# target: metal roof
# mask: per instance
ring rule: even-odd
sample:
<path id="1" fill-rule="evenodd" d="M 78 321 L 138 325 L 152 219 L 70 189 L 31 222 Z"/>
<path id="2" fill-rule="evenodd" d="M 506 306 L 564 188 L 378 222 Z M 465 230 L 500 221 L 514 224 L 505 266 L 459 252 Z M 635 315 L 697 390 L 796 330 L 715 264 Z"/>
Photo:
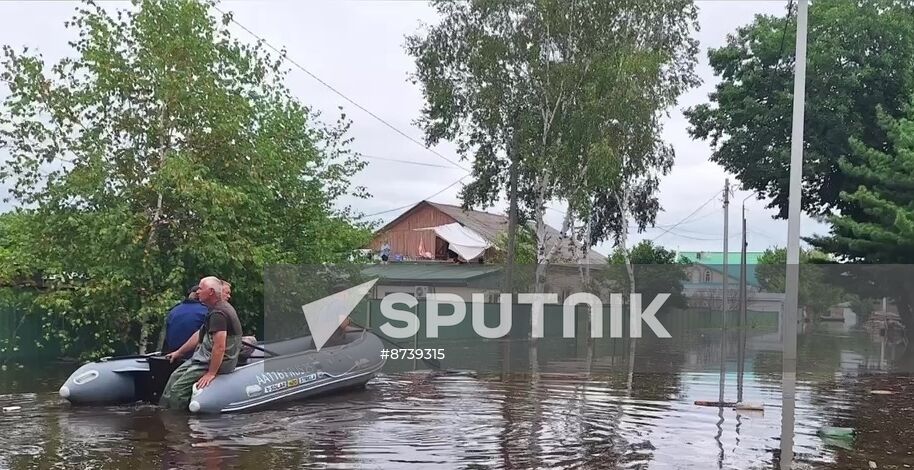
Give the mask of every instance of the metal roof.
<path id="1" fill-rule="evenodd" d="M 680 259 L 685 258 L 694 263 L 698 263 L 708 265 L 723 265 L 724 261 L 723 252 L 703 251 L 680 251 L 679 254 Z M 728 252 L 727 260 L 729 265 L 739 265 L 741 262 L 741 253 L 737 251 L 735 252 Z M 758 260 L 765 252 L 747 252 L 747 265 L 753 265 L 758 264 Z"/>
<path id="2" fill-rule="evenodd" d="M 465 210 L 459 206 L 430 202 L 429 200 L 428 204 L 443 212 L 454 219 L 460 224 L 469 228 L 483 236 L 491 243 L 495 241 L 501 233 L 506 233 L 508 225 L 508 220 L 507 216 L 494 214 L 473 210 Z"/>

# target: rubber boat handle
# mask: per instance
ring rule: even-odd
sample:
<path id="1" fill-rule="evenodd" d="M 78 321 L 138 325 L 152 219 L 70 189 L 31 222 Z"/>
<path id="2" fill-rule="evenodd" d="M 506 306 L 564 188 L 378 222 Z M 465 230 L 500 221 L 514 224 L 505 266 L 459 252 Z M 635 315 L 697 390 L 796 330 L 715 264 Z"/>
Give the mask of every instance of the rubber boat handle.
<path id="1" fill-rule="evenodd" d="M 129 359 L 137 359 L 148 358 L 156 356 L 162 355 L 160 351 L 153 352 L 144 354 L 139 354 L 119 356 L 109 356 L 99 359 L 100 362 L 104 362 L 116 360 Z"/>
<path id="2" fill-rule="evenodd" d="M 256 350 L 263 352 L 272 356 L 276 357 L 280 355 L 272 351 L 266 349 L 257 345 L 252 344 L 242 340 L 242 344 Z"/>

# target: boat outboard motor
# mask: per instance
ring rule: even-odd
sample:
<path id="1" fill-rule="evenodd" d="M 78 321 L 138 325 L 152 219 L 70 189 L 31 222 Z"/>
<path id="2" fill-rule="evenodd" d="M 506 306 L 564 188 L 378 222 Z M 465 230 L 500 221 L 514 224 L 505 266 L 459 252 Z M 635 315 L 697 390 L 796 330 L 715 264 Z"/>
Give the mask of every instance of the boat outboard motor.
<path id="1" fill-rule="evenodd" d="M 177 361 L 173 363 L 163 356 L 153 356 L 147 358 L 149 369 L 149 374 L 136 374 L 137 399 L 151 403 L 157 404 L 171 375 L 184 361 Z"/>
<path id="2" fill-rule="evenodd" d="M 107 358 L 83 365 L 73 373 L 59 389 L 59 395 L 73 404 L 107 404 L 128 403 L 141 400 L 156 403 L 172 371 L 178 367 L 180 363 L 171 363 L 163 357 L 156 357 L 152 354 Z"/>

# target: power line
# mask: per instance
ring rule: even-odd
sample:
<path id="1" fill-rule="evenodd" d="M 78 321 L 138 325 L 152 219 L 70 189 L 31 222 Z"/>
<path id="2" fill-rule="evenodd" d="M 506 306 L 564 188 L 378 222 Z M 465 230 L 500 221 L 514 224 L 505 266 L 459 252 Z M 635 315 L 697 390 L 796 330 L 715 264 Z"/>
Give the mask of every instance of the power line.
<path id="1" fill-rule="evenodd" d="M 791 16 L 791 12 L 793 7 L 793 0 L 788 0 L 787 11 L 782 28 L 782 35 L 781 35 L 778 53 L 776 57 L 777 62 L 774 66 L 776 71 L 779 67 L 782 59 L 784 49 L 787 30 Z M 771 79 L 768 82 L 767 96 L 770 101 L 773 91 L 772 87 L 775 80 Z"/>
<path id="2" fill-rule="evenodd" d="M 384 214 L 397 211 L 411 207 L 417 204 L 417 202 L 395 208 L 364 215 L 356 218 L 356 220 L 360 220 L 366 218 Z M 439 195 L 445 191 L 456 185 L 460 183 L 470 175 L 465 175 L 460 178 L 437 192 L 421 200 L 429 200 Z"/>
<path id="3" fill-rule="evenodd" d="M 398 163 L 416 165 L 421 166 L 438 168 L 447 169 L 457 169 L 452 166 L 421 162 L 399 159 L 377 156 L 374 155 L 358 154 L 359 157 L 376 160 Z"/>
<path id="4" fill-rule="evenodd" d="M 782 28 L 782 34 L 780 42 L 779 51 L 776 59 L 780 62 L 783 52 L 784 48 L 787 29 L 789 22 L 793 5 L 793 0 L 788 0 L 787 11 L 786 16 L 785 14 L 784 24 Z"/>
<path id="5" fill-rule="evenodd" d="M 717 213 L 713 211 L 708 213 L 692 219 L 687 222 L 678 225 L 690 225 L 714 215 Z M 671 229 L 677 226 L 677 224 L 655 224 L 650 227 L 646 227 L 645 230 L 658 229 L 670 228 Z M 680 228 L 679 231 L 683 231 L 691 233 L 705 234 L 704 233 L 696 232 L 693 230 L 685 230 Z M 636 229 L 639 227 L 635 225 L 630 225 L 629 228 L 632 229 Z"/>
<path id="6" fill-rule="evenodd" d="M 289 57 L 286 53 L 272 45 L 262 37 L 255 33 L 247 27 L 236 20 L 232 14 L 231 21 L 243 30 L 260 41 L 273 51 L 280 55 L 280 57 L 305 73 L 325 87 L 367 114 L 410 141 L 425 149 L 456 167 L 468 172 L 468 170 L 456 162 L 412 137 L 400 129 L 363 106 L 328 83 Z M 224 15 L 227 14 L 217 6 L 212 7 Z"/>
<path id="7" fill-rule="evenodd" d="M 709 233 L 692 230 L 688 230 L 681 227 L 677 227 L 674 231 L 672 225 L 658 225 L 660 226 L 650 227 L 646 228 L 646 230 L 655 230 L 670 229 L 672 234 L 679 234 L 684 233 L 693 235 L 706 236 L 716 236 L 716 234 Z M 689 223 L 694 222 L 693 220 Z"/>
<path id="8" fill-rule="evenodd" d="M 777 237 L 775 237 L 765 232 L 757 230 L 751 229 L 747 229 L 747 232 L 751 234 L 755 234 L 760 236 L 769 240 L 778 241 L 781 239 Z"/>
<path id="9" fill-rule="evenodd" d="M 715 215 L 717 215 L 717 211 L 712 211 L 708 213 L 692 219 L 682 225 L 689 225 L 703 220 Z"/>
<path id="10" fill-rule="evenodd" d="M 709 199 L 693 211 L 688 215 L 676 223 L 671 227 L 664 230 L 665 231 L 655 237 L 650 241 L 655 241 L 686 221 L 691 217 L 697 213 L 706 206 L 716 199 L 719 193 L 715 192 Z"/>
<path id="11" fill-rule="evenodd" d="M 658 229 L 669 229 L 671 230 L 677 226 L 684 224 L 681 220 L 679 223 L 673 224 L 656 224 L 646 227 L 644 231 Z M 715 215 L 715 212 L 712 211 L 697 218 L 689 221 L 685 224 L 691 224 Z M 546 206 L 546 210 L 552 211 L 565 217 L 566 213 L 567 212 L 551 207 Z M 693 233 L 701 235 L 709 235 L 711 234 L 679 229 L 688 233 Z M 629 225 L 629 230 L 639 229 L 639 225 Z M 717 238 L 717 240 L 721 240 L 723 238 Z"/>
<path id="12" fill-rule="evenodd" d="M 676 231 L 672 231 L 668 232 L 677 237 L 693 240 L 702 241 L 722 241 L 723 237 L 710 238 L 704 237 L 698 237 L 687 235 Z M 741 233 L 735 233 L 737 234 L 730 235 L 727 239 L 736 239 L 741 237 Z"/>

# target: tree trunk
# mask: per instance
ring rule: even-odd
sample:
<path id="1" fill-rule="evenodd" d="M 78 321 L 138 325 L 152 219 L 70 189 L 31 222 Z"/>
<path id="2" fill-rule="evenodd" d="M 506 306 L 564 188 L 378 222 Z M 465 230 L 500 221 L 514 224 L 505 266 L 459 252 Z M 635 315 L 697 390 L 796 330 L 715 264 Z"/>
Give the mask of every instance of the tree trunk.
<path id="1" fill-rule="evenodd" d="M 505 286 L 503 290 L 512 293 L 512 304 L 513 302 L 514 282 L 514 276 L 516 261 L 516 242 L 518 213 L 517 200 L 517 177 L 518 167 L 517 143 L 518 135 L 516 122 L 515 121 L 513 134 L 508 146 L 508 154 L 510 162 L 509 175 L 509 187 L 508 191 L 509 203 L 509 215 L 507 241 L 507 252 L 505 270 Z"/>
<path id="2" fill-rule="evenodd" d="M 138 346 L 138 354 L 146 354 L 147 350 L 147 344 L 150 332 L 150 326 L 148 322 L 144 321 L 141 324 L 140 336 Z"/>
<path id="3" fill-rule="evenodd" d="M 537 240 L 537 263 L 534 280 L 534 292 L 539 293 L 543 292 L 545 271 L 548 260 L 547 248 L 548 236 L 544 219 L 546 192 L 548 173 L 536 183 L 537 196 L 534 211 L 536 236 Z"/>
<path id="4" fill-rule="evenodd" d="M 627 249 L 628 227 L 628 200 L 629 196 L 627 188 L 623 188 L 620 199 L 620 209 L 622 222 L 621 227 L 621 232 L 619 238 L 619 243 L 629 279 L 629 294 L 636 293 L 636 284 L 633 267 L 630 254 Z"/>

